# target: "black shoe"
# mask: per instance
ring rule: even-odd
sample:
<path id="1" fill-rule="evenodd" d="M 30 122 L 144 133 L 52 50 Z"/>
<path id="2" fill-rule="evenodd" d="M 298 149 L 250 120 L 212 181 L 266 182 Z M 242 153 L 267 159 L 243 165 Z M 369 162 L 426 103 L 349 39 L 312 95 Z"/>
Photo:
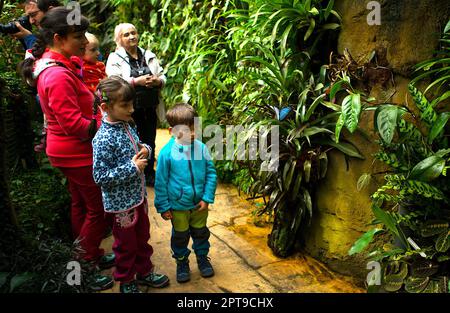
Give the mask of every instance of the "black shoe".
<path id="1" fill-rule="evenodd" d="M 120 286 L 120 292 L 123 293 L 142 293 L 139 289 L 136 281 L 132 281 L 128 283 L 121 283 Z"/>
<path id="2" fill-rule="evenodd" d="M 214 276 L 214 270 L 210 262 L 210 258 L 205 255 L 201 255 L 197 256 L 197 261 L 198 267 L 200 271 L 202 277 L 210 277 Z"/>
<path id="3" fill-rule="evenodd" d="M 95 274 L 90 280 L 89 278 L 88 287 L 91 291 L 100 291 L 109 289 L 113 287 L 114 283 L 114 282 L 111 277 L 98 274 Z"/>
<path id="4" fill-rule="evenodd" d="M 147 275 L 148 276 L 142 277 L 137 276 L 137 283 L 140 284 L 146 285 L 155 288 L 161 288 L 165 287 L 169 285 L 169 279 L 166 275 L 153 272 L 152 272 Z"/>
<path id="5" fill-rule="evenodd" d="M 190 280 L 190 275 L 189 260 L 186 258 L 185 258 L 181 260 L 177 260 L 177 264 L 176 277 L 178 283 L 182 283 L 187 282 Z"/>
<path id="6" fill-rule="evenodd" d="M 114 266 L 115 264 L 115 257 L 114 253 L 107 253 L 102 256 L 99 261 L 98 266 L 101 270 L 108 269 Z"/>

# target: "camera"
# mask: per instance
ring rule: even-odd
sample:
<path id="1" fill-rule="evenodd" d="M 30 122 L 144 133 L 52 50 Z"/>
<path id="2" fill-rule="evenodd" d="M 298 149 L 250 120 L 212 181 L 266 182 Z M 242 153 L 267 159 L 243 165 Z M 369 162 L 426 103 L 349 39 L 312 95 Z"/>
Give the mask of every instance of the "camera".
<path id="1" fill-rule="evenodd" d="M 0 33 L 5 34 L 13 34 L 19 32 L 18 28 L 15 24 L 16 21 L 12 21 L 6 24 L 0 24 Z M 16 20 L 25 28 L 31 31 L 32 27 L 28 16 L 22 16 Z"/>

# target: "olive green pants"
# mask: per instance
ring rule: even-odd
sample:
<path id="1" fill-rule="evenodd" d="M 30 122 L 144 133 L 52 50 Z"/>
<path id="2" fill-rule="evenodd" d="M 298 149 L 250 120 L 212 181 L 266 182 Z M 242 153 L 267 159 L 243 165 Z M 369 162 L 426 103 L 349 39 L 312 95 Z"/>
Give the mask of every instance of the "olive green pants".
<path id="1" fill-rule="evenodd" d="M 171 248 L 173 252 L 173 257 L 178 260 L 182 260 L 188 257 L 191 251 L 188 248 L 189 240 L 192 236 L 193 243 L 192 247 L 196 255 L 207 255 L 209 251 L 210 245 L 209 241 L 210 233 L 206 225 L 208 215 L 208 211 L 189 210 L 183 211 L 179 210 L 175 210 L 171 212 L 173 216 L 172 224 Z"/>

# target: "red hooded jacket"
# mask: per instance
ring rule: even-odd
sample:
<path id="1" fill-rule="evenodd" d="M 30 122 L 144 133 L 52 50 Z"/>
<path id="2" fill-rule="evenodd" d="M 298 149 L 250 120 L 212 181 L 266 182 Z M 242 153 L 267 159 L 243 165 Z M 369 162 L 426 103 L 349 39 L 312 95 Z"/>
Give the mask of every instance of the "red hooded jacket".
<path id="1" fill-rule="evenodd" d="M 43 54 L 42 58 L 36 61 L 34 74 L 37 79 L 37 88 L 42 108 L 46 116 L 48 124 L 46 153 L 52 166 L 59 167 L 82 167 L 92 165 L 93 159 L 91 139 L 88 132 L 89 126 L 93 116 L 93 106 L 94 96 L 85 85 L 79 75 L 80 71 L 80 65 L 60 54 L 53 51 L 48 51 Z M 99 111 L 96 117 L 98 128 L 101 123 L 101 114 Z M 56 61 L 60 65 L 47 66 L 52 60 Z"/>

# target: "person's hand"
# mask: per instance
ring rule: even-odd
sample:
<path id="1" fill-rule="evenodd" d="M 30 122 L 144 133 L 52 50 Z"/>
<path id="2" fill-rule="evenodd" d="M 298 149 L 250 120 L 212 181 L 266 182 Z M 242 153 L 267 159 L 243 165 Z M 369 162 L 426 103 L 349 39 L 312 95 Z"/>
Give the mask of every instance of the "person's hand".
<path id="1" fill-rule="evenodd" d="M 210 204 L 206 202 L 202 200 L 202 202 L 201 200 L 197 206 L 199 208 L 196 210 L 200 211 L 204 211 L 206 210 L 207 212 L 209 205 Z"/>
<path id="2" fill-rule="evenodd" d="M 27 36 L 32 34 L 31 32 L 22 26 L 19 22 L 15 22 L 16 27 L 19 29 L 19 32 L 12 34 L 11 36 L 16 39 L 21 39 Z"/>
<path id="3" fill-rule="evenodd" d="M 150 76 L 148 73 L 147 75 L 143 75 L 136 78 L 134 78 L 134 85 L 139 86 L 145 86 L 147 85 L 147 81 Z"/>
<path id="4" fill-rule="evenodd" d="M 143 172 L 148 163 L 148 160 L 146 159 L 142 159 L 138 158 L 138 154 L 136 154 L 132 159 L 133 163 L 138 167 L 141 173 Z"/>
<path id="5" fill-rule="evenodd" d="M 139 159 L 148 159 L 149 155 L 149 151 L 148 150 L 144 145 L 140 144 L 138 144 L 138 146 L 140 149 L 140 150 L 137 155 Z"/>
<path id="6" fill-rule="evenodd" d="M 165 220 L 171 220 L 173 217 L 171 210 L 168 210 L 168 211 L 161 213 L 162 218 Z"/>
<path id="7" fill-rule="evenodd" d="M 159 77 L 156 75 L 152 75 L 148 77 L 146 83 L 146 87 L 149 88 L 156 87 L 161 85 L 161 81 Z"/>

